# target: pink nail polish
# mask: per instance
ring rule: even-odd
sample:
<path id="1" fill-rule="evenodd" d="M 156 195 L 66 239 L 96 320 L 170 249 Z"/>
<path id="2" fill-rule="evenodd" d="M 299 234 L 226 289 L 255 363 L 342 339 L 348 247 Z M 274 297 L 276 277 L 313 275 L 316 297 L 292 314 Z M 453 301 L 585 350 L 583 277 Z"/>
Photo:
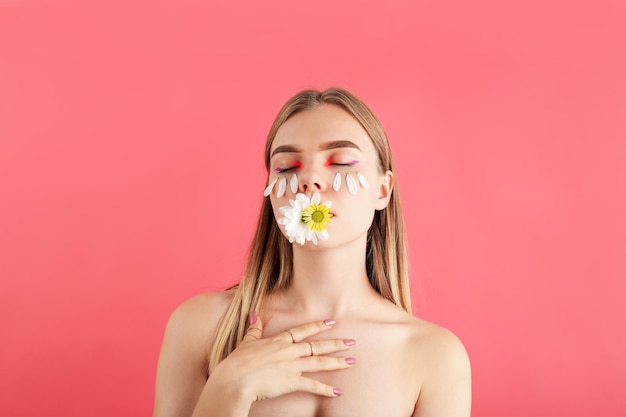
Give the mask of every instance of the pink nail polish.
<path id="1" fill-rule="evenodd" d="M 345 358 L 346 363 L 350 365 L 352 365 L 356 363 L 356 359 L 352 357 L 349 357 Z"/>
<path id="2" fill-rule="evenodd" d="M 347 346 L 352 346 L 356 345 L 356 340 L 352 339 L 344 339 L 344 344 Z"/>
<path id="3" fill-rule="evenodd" d="M 255 311 L 252 311 L 250 314 L 249 321 L 250 325 L 254 324 L 257 320 L 257 315 Z"/>
<path id="4" fill-rule="evenodd" d="M 328 326 L 334 325 L 337 322 L 333 319 L 326 319 L 325 321 L 324 319 L 324 324 Z"/>
<path id="5" fill-rule="evenodd" d="M 333 393 L 337 396 L 343 395 L 341 394 L 343 393 L 341 389 L 337 388 L 333 388 Z"/>

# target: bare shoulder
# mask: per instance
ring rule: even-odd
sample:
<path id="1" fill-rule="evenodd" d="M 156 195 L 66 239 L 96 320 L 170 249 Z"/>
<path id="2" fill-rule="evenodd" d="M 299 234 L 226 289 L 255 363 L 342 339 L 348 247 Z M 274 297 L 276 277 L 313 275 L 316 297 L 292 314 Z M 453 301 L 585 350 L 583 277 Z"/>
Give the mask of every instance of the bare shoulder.
<path id="1" fill-rule="evenodd" d="M 396 324 L 393 328 L 397 330 L 405 343 L 402 345 L 407 347 L 410 353 L 414 358 L 421 357 L 427 358 L 430 363 L 435 358 L 447 361 L 453 358 L 460 360 L 467 360 L 467 353 L 460 339 L 451 331 L 443 327 L 414 316 L 401 309 L 393 305 L 390 309 L 388 305 L 386 310 L 379 310 L 382 314 L 379 316 L 384 317 L 383 323 Z M 414 355 L 419 352 L 422 355 Z"/>
<path id="2" fill-rule="evenodd" d="M 226 291 L 222 292 L 216 292 L 199 294 L 194 296 L 180 304 L 172 313 L 167 323 L 166 335 L 171 335 L 181 342 L 196 344 L 208 347 L 215 329 L 220 319 L 223 315 L 231 301 L 233 296 L 233 291 Z"/>
<path id="3" fill-rule="evenodd" d="M 413 317 L 410 321 L 410 344 L 411 348 L 422 352 L 429 358 L 429 362 L 433 363 L 433 359 L 444 361 L 446 363 L 452 363 L 458 361 L 469 361 L 464 345 L 458 337 L 452 332 L 445 328 L 435 324 L 418 318 Z"/>
<path id="4" fill-rule="evenodd" d="M 233 291 L 199 294 L 185 301 L 175 309 L 168 320 L 161 348 L 157 370 L 154 416 L 163 417 L 186 415 L 190 415 L 204 385 L 207 379 L 208 359 L 215 331 L 219 322 L 229 305 L 234 295 Z"/>
<path id="5" fill-rule="evenodd" d="M 168 322 L 168 327 L 174 327 L 183 330 L 199 330 L 202 328 L 209 328 L 215 326 L 228 307 L 233 297 L 234 293 L 231 289 L 230 291 L 204 293 L 193 296 L 182 303 L 173 311 Z"/>
<path id="6" fill-rule="evenodd" d="M 455 372 L 469 374 L 469 359 L 465 347 L 459 338 L 451 331 L 443 327 L 422 319 L 418 318 L 394 305 L 386 303 L 383 307 L 375 310 L 376 319 L 372 319 L 369 323 L 378 322 L 385 331 L 378 334 L 388 340 L 394 340 L 396 345 L 402 347 L 403 361 L 413 370 L 415 375 L 420 375 L 424 382 L 434 379 L 448 372 Z"/>
<path id="7" fill-rule="evenodd" d="M 221 308 L 226 308 L 234 296 L 234 290 L 228 290 L 224 291 L 201 293 L 186 300 L 182 303 L 174 310 L 174 314 L 180 314 L 184 315 L 191 314 L 193 315 L 198 314 L 209 314 Z"/>
<path id="8" fill-rule="evenodd" d="M 471 374 L 470 361 L 464 345 L 458 337 L 448 329 L 417 318 L 412 318 L 407 346 L 409 357 L 407 361 L 414 370 L 416 375 L 421 375 L 420 392 L 414 416 L 436 415 L 443 416 L 469 416 L 471 405 Z"/>

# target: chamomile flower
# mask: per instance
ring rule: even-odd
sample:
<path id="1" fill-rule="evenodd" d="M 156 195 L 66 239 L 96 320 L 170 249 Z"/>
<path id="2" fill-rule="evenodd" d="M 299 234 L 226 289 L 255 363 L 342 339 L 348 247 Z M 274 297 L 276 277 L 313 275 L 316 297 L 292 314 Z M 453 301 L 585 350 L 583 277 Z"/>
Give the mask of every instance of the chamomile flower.
<path id="1" fill-rule="evenodd" d="M 302 213 L 302 219 L 307 226 L 312 230 L 316 232 L 324 232 L 328 233 L 326 229 L 327 224 L 329 224 L 332 216 L 330 213 L 330 207 L 324 204 L 315 204 L 311 203 Z"/>
<path id="2" fill-rule="evenodd" d="M 332 215 L 329 210 L 333 204 L 329 201 L 320 204 L 320 197 L 319 193 L 315 193 L 310 199 L 305 194 L 297 193 L 295 200 L 289 200 L 290 206 L 279 207 L 279 212 L 284 216 L 278 220 L 278 223 L 284 225 L 286 233 L 290 243 L 296 242 L 303 246 L 306 241 L 312 241 L 315 245 L 319 240 L 328 240 L 328 232 L 326 227 L 330 222 Z"/>

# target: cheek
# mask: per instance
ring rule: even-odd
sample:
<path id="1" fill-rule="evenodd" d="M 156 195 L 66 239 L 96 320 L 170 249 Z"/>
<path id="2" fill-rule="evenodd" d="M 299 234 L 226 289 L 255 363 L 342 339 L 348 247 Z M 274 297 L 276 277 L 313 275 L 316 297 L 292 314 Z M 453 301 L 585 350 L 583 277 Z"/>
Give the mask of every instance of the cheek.
<path id="1" fill-rule="evenodd" d="M 332 199 L 334 208 L 340 216 L 341 222 L 351 228 L 362 228 L 365 224 L 368 228 L 374 215 L 375 209 L 374 202 L 375 204 L 376 193 L 370 189 L 360 189 L 356 195 L 351 194 L 346 190 L 341 190 L 335 193 Z"/>
<path id="2" fill-rule="evenodd" d="M 374 216 L 374 211 L 358 210 L 354 210 L 350 211 L 349 209 L 343 211 L 344 215 L 336 219 L 335 223 L 332 222 L 327 226 L 331 237 L 337 237 L 352 238 L 366 234 L 371 226 Z"/>
<path id="3" fill-rule="evenodd" d="M 281 202 L 282 198 L 279 199 L 275 197 L 271 197 L 270 200 L 271 205 L 273 214 L 274 214 L 275 219 L 277 219 L 281 217 L 281 215 L 279 211 L 279 208 L 284 205 L 282 201 Z"/>
<path id="4" fill-rule="evenodd" d="M 356 182 L 356 191 L 354 194 L 350 192 L 346 184 L 342 184 L 341 188 L 337 191 L 332 191 L 329 196 L 330 198 L 340 200 L 342 204 L 348 205 L 354 210 L 362 209 L 368 211 L 374 204 L 376 199 L 377 193 L 374 187 L 373 181 L 367 183 L 367 188 L 363 187 L 360 182 Z"/>
<path id="5" fill-rule="evenodd" d="M 289 201 L 290 199 L 294 199 L 294 195 L 289 194 L 289 196 L 286 191 L 281 197 L 277 197 L 275 190 L 273 194 L 269 196 L 272 207 L 276 213 L 278 213 L 278 209 L 283 206 L 288 205 L 289 205 Z"/>
<path id="6" fill-rule="evenodd" d="M 286 226 L 279 224 L 278 220 L 284 216 L 280 213 L 279 208 L 283 206 L 285 204 L 281 204 L 280 200 L 278 199 L 272 199 L 271 202 L 272 207 L 272 211 L 274 219 L 273 220 L 283 236 L 286 236 L 285 227 Z"/>
<path id="7" fill-rule="evenodd" d="M 284 197 L 278 198 L 274 196 L 270 197 L 271 208 L 274 218 L 274 220 L 279 228 L 283 234 L 285 234 L 284 225 L 278 224 L 278 220 L 284 217 L 281 213 L 279 209 L 284 206 L 289 206 L 289 197 Z"/>

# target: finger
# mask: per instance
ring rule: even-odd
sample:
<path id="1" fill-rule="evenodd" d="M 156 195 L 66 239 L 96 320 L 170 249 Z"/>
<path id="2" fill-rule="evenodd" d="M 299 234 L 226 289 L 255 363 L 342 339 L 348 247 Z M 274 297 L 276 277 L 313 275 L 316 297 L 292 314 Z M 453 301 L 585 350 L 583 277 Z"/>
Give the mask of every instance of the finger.
<path id="1" fill-rule="evenodd" d="M 346 357 L 312 356 L 314 357 L 299 358 L 293 365 L 295 370 L 299 372 L 312 372 L 329 371 L 346 369 L 351 367 L 356 363 L 356 359 L 351 357 Z"/>
<path id="2" fill-rule="evenodd" d="M 282 340 L 287 341 L 295 343 L 299 342 L 309 337 L 330 329 L 336 322 L 334 319 L 326 319 L 307 324 L 293 328 L 289 329 L 281 333 L 276 337 Z"/>
<path id="3" fill-rule="evenodd" d="M 258 317 L 254 311 L 250 313 L 250 325 L 247 330 L 241 343 L 256 340 L 262 338 L 263 330 L 263 325 L 262 320 Z"/>
<path id="4" fill-rule="evenodd" d="M 294 391 L 299 391 L 312 393 L 318 395 L 329 397 L 336 397 L 342 395 L 342 390 L 338 388 L 327 385 L 315 380 L 309 378 L 303 377 L 296 377 L 293 387 Z"/>
<path id="5" fill-rule="evenodd" d="M 303 353 L 301 356 L 325 355 L 331 353 L 344 351 L 349 349 L 357 343 L 354 339 L 329 339 L 331 340 L 314 341 L 298 344 L 303 345 L 301 349 Z"/>

